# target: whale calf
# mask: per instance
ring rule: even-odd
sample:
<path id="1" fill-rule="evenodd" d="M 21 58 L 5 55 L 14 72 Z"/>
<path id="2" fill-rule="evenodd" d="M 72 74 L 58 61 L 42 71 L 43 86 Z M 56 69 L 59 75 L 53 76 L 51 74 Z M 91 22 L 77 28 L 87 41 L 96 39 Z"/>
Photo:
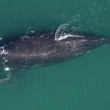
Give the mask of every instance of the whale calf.
<path id="1" fill-rule="evenodd" d="M 96 48 L 104 45 L 105 44 L 109 44 L 110 42 L 110 38 L 104 37 L 100 37 L 83 33 L 75 33 L 67 34 L 67 37 L 63 39 L 55 40 L 55 33 L 47 32 L 45 33 L 39 33 L 34 36 L 29 37 L 27 38 L 23 38 L 19 40 L 14 42 L 10 42 L 9 44 L 1 46 L 0 49 L 0 71 L 7 71 L 7 76 L 4 78 L 0 79 L 0 82 L 6 81 L 10 81 L 11 75 L 13 73 L 16 71 L 19 71 L 23 69 L 27 70 L 33 67 L 39 68 L 40 67 L 46 66 L 62 62 L 82 55 Z"/>

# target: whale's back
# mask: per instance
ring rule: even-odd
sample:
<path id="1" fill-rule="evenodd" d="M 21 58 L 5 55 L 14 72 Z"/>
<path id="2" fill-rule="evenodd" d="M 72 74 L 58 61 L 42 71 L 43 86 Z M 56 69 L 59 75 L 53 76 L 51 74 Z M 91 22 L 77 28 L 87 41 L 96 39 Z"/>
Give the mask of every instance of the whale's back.
<path id="1" fill-rule="evenodd" d="M 96 48 L 108 43 L 110 43 L 110 38 L 95 37 L 84 35 L 73 35 L 73 38 L 72 36 L 62 40 L 56 41 L 53 39 L 47 37 L 47 34 L 44 34 L 42 38 L 42 35 L 26 38 L 28 39 L 22 39 L 16 42 L 13 42 L 5 46 L 2 46 L 0 49 L 0 68 L 4 69 L 5 68 L 7 67 L 11 69 L 12 70 L 19 70 L 23 68 L 28 69 L 32 67 L 39 67 L 53 64 L 57 63 L 74 58 L 80 56 L 85 53 Z M 53 34 L 48 34 L 48 36 L 53 36 Z"/>

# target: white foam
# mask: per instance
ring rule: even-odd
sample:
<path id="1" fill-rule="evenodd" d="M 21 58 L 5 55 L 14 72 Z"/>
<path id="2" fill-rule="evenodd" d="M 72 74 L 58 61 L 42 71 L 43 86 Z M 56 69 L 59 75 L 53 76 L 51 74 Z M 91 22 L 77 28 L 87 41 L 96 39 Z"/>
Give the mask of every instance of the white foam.
<path id="1" fill-rule="evenodd" d="M 84 36 L 75 35 L 73 34 L 74 35 L 68 34 L 64 34 L 66 35 L 61 36 L 57 39 L 54 40 L 59 41 L 65 39 L 69 37 L 82 37 L 83 39 Z"/>
<path id="2" fill-rule="evenodd" d="M 23 39 L 28 39 L 30 37 L 26 35 L 21 38 Z"/>
<path id="3" fill-rule="evenodd" d="M 69 37 L 84 37 L 82 36 L 78 36 L 80 35 L 70 33 L 69 30 L 73 29 L 72 30 L 71 32 L 75 32 L 76 30 L 76 28 L 74 27 L 70 28 L 72 27 L 68 24 L 63 24 L 61 25 L 60 25 L 56 31 L 55 36 L 55 41 L 59 41 L 65 39 Z"/>

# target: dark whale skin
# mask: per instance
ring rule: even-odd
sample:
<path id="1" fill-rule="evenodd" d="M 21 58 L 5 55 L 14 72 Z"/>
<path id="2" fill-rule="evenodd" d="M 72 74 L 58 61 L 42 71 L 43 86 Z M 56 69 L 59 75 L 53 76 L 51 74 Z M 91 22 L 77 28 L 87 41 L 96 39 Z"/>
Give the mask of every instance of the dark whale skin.
<path id="1" fill-rule="evenodd" d="M 15 42 L 12 42 L 4 46 L 1 46 L 0 49 L 0 68 L 1 70 L 5 70 L 7 68 L 12 72 L 16 70 L 17 71 L 23 69 L 28 69 L 33 67 L 37 67 L 38 68 L 44 66 L 51 65 L 57 63 L 74 58 L 86 53 L 96 48 L 104 45 L 110 43 L 110 38 L 101 37 L 93 36 L 86 34 L 80 33 L 74 34 L 73 32 L 73 37 L 69 37 L 58 41 L 54 41 L 55 33 L 40 33 L 32 37 L 21 39 Z"/>

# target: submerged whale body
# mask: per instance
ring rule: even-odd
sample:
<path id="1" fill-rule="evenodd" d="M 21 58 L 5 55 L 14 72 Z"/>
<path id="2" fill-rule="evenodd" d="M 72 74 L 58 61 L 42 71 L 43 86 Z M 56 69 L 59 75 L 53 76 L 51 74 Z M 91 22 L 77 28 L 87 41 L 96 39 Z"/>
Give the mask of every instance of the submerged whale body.
<path id="1" fill-rule="evenodd" d="M 51 65 L 57 63 L 74 58 L 86 53 L 92 50 L 105 44 L 106 44 L 110 43 L 110 38 L 102 38 L 102 37 L 87 35 L 89 34 L 77 33 L 78 34 L 73 33 L 66 38 L 64 39 L 56 40 L 54 39 L 55 35 L 55 33 L 40 33 L 36 35 L 28 38 L 21 39 L 15 42 L 12 42 L 6 45 L 0 47 L 0 70 L 2 70 L 9 71 L 6 77 L 1 79 L 0 78 L 0 82 L 7 81 L 5 80 L 9 81 L 11 73 L 16 72 L 14 71 L 19 71 L 22 69 L 28 69 L 34 67 L 38 68 L 44 66 Z"/>

